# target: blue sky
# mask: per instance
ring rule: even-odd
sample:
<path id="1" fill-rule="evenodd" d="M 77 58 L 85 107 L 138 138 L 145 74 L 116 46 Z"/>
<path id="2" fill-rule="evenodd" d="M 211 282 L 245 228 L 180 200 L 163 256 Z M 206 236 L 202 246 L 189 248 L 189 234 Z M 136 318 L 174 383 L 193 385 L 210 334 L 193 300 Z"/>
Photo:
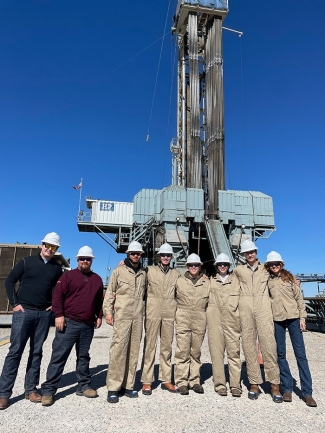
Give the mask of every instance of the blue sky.
<path id="1" fill-rule="evenodd" d="M 76 224 L 79 194 L 71 188 L 83 178 L 82 209 L 87 195 L 97 198 L 129 202 L 141 188 L 161 188 L 171 183 L 170 139 L 176 136 L 176 87 L 172 72 L 175 47 L 170 34 L 165 37 L 151 121 L 149 122 L 159 57 L 169 0 L 114 1 L 58 0 L 3 0 L 0 4 L 0 94 L 1 216 L 0 243 L 38 243 L 48 231 L 57 231 L 60 235 L 63 255 L 73 258 L 81 245 L 93 246 L 96 257 L 93 269 L 105 278 L 107 266 L 114 267 L 120 259 L 97 234 L 79 233 Z M 269 239 L 258 241 L 259 255 L 263 261 L 270 250 L 278 250 L 284 258 L 288 269 L 295 273 L 324 273 L 324 173 L 325 108 L 324 63 L 325 34 L 323 30 L 325 2 L 318 0 L 289 0 L 278 2 L 255 0 L 229 0 L 230 10 L 224 26 L 245 32 L 241 39 L 233 33 L 224 32 L 224 62 L 227 189 L 258 190 L 273 197 L 277 231 Z M 171 0 L 167 26 L 168 32 L 177 1 Z M 315 285 L 304 285 L 305 294 L 315 294 Z M 149 127 L 151 140 L 145 142 Z"/>

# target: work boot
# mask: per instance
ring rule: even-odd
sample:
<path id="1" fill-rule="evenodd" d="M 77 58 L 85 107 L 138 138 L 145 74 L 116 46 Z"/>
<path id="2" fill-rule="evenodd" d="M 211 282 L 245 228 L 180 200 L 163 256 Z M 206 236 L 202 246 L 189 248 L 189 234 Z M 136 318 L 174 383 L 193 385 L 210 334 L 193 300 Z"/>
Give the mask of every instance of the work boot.
<path id="1" fill-rule="evenodd" d="M 30 401 L 34 403 L 40 403 L 42 398 L 42 396 L 38 393 L 36 392 L 32 392 L 28 394 L 25 394 L 25 399 Z"/>
<path id="2" fill-rule="evenodd" d="M 307 406 L 312 407 L 317 407 L 317 404 L 315 400 L 314 400 L 312 396 L 304 396 L 303 398 Z"/>
<path id="3" fill-rule="evenodd" d="M 97 391 L 90 388 L 87 389 L 83 391 L 77 391 L 75 395 L 82 396 L 89 398 L 94 398 L 98 397 L 98 395 Z"/>
<path id="4" fill-rule="evenodd" d="M 290 392 L 284 392 L 283 397 L 283 401 L 286 402 L 292 402 L 292 393 Z"/>
<path id="5" fill-rule="evenodd" d="M 126 389 L 125 388 L 124 395 L 130 398 L 137 398 L 138 396 L 138 391 L 134 390 L 130 390 Z"/>
<path id="6" fill-rule="evenodd" d="M 192 390 L 196 393 L 202 394 L 204 393 L 204 389 L 202 385 L 198 384 L 194 384 L 192 388 Z"/>
<path id="7" fill-rule="evenodd" d="M 142 389 L 142 394 L 144 395 L 148 395 L 148 396 L 152 394 L 151 384 L 143 384 Z"/>
<path id="8" fill-rule="evenodd" d="M 164 390 L 166 390 L 173 393 L 177 393 L 178 391 L 177 387 L 170 382 L 166 382 L 161 384 L 161 388 Z"/>
<path id="9" fill-rule="evenodd" d="M 215 391 L 221 396 L 227 396 L 227 389 L 225 388 L 220 388 Z"/>
<path id="10" fill-rule="evenodd" d="M 107 401 L 110 403 L 115 403 L 119 402 L 119 396 L 117 391 L 108 391 Z"/>
<path id="11" fill-rule="evenodd" d="M 248 393 L 248 398 L 252 400 L 257 400 L 260 393 L 260 392 L 259 388 L 257 384 L 252 384 Z"/>
<path id="12" fill-rule="evenodd" d="M 231 393 L 233 397 L 241 397 L 241 390 L 237 388 L 231 388 Z"/>
<path id="13" fill-rule="evenodd" d="M 184 385 L 178 388 L 178 392 L 182 395 L 189 395 L 189 391 L 188 386 Z"/>
<path id="14" fill-rule="evenodd" d="M 51 395 L 43 395 L 41 398 L 42 407 L 43 406 L 51 406 L 54 402 L 53 396 Z"/>
<path id="15" fill-rule="evenodd" d="M 6 398 L 2 397 L 1 399 L 0 397 L 0 410 L 5 410 L 8 406 L 8 400 L 10 399 Z"/>
<path id="16" fill-rule="evenodd" d="M 277 403 L 281 403 L 283 402 L 283 398 L 280 392 L 279 385 L 277 384 L 272 384 L 271 382 L 271 394 L 274 402 Z"/>

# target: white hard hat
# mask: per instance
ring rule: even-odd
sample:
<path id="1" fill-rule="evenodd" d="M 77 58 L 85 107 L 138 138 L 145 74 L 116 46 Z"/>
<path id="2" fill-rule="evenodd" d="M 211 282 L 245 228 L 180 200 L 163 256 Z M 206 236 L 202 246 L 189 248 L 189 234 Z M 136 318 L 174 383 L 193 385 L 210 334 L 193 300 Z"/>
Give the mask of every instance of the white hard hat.
<path id="1" fill-rule="evenodd" d="M 173 254 L 173 249 L 171 245 L 167 243 L 165 243 L 161 245 L 159 250 L 158 253 L 159 254 L 165 253 L 169 254 Z"/>
<path id="2" fill-rule="evenodd" d="M 271 262 L 276 262 L 276 261 L 284 263 L 284 262 L 280 254 L 275 251 L 271 251 L 267 256 L 266 261 L 266 263 Z"/>
<path id="3" fill-rule="evenodd" d="M 242 242 L 241 247 L 241 253 L 257 250 L 258 249 L 254 243 L 250 240 L 246 240 Z"/>
<path id="4" fill-rule="evenodd" d="M 126 253 L 133 252 L 139 252 L 144 253 L 144 252 L 140 243 L 136 241 L 132 241 L 129 245 L 127 251 L 126 249 Z"/>
<path id="5" fill-rule="evenodd" d="M 203 262 L 202 264 L 200 257 L 196 254 L 193 253 L 188 256 L 186 264 L 195 263 L 200 263 L 202 266 Z"/>
<path id="6" fill-rule="evenodd" d="M 88 246 L 84 246 L 80 248 L 76 256 L 76 258 L 81 257 L 88 257 L 95 258 L 95 256 L 93 254 L 93 250 Z"/>
<path id="7" fill-rule="evenodd" d="M 215 264 L 220 263 L 227 263 L 231 264 L 231 262 L 228 255 L 227 255 L 223 253 L 222 253 L 218 255 L 216 259 Z"/>
<path id="8" fill-rule="evenodd" d="M 49 232 L 51 233 L 46 234 L 44 238 L 41 242 L 46 243 L 50 243 L 48 244 L 54 245 L 59 247 L 60 245 L 60 238 L 58 234 L 54 232 Z"/>

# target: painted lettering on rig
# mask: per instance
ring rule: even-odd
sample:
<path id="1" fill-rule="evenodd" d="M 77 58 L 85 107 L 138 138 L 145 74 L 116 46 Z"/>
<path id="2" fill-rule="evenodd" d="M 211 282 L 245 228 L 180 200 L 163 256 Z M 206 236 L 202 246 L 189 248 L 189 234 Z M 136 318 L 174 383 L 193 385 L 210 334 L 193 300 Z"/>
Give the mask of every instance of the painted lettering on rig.
<path id="1" fill-rule="evenodd" d="M 100 211 L 114 211 L 114 203 L 112 202 L 100 202 Z"/>

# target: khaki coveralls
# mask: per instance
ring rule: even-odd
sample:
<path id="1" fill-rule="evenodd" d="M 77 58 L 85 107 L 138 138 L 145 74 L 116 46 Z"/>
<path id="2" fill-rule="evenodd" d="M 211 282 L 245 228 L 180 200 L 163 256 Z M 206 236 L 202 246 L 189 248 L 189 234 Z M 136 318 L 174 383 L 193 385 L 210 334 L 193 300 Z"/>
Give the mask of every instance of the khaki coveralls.
<path id="1" fill-rule="evenodd" d="M 175 354 L 175 382 L 178 387 L 183 386 L 188 386 L 191 388 L 196 384 L 200 384 L 200 371 L 201 363 L 200 359 L 201 353 L 201 347 L 204 337 L 206 329 L 206 311 L 209 299 L 210 285 L 210 281 L 201 274 L 199 279 L 194 284 L 187 271 L 184 276 L 182 276 L 177 280 L 176 289 L 177 310 L 176 311 L 176 336 L 177 346 Z"/>
<path id="2" fill-rule="evenodd" d="M 220 389 L 226 389 L 226 381 L 224 367 L 224 354 L 225 348 L 227 353 L 230 382 L 230 388 L 236 388 L 241 390 L 240 382 L 241 372 L 240 347 L 240 323 L 238 306 L 239 300 L 239 294 L 240 286 L 237 278 L 232 272 L 223 283 L 219 274 L 210 279 L 210 293 L 209 302 L 207 310 L 208 336 L 208 341 L 212 364 L 214 386 L 216 391 Z"/>
<path id="3" fill-rule="evenodd" d="M 154 365 L 158 334 L 160 335 L 160 350 L 159 373 L 159 380 L 164 383 L 171 382 L 171 365 L 172 345 L 174 333 L 174 326 L 176 307 L 175 290 L 176 282 L 180 275 L 176 270 L 169 268 L 166 273 L 159 264 L 158 266 L 149 266 L 147 274 L 147 292 L 146 307 L 144 353 L 142 364 L 142 375 L 141 379 L 142 383 L 151 384 L 154 380 Z"/>
<path id="4" fill-rule="evenodd" d="M 246 362 L 247 373 L 250 384 L 261 384 L 263 382 L 257 358 L 257 351 L 256 342 L 258 338 L 263 359 L 265 375 L 266 381 L 276 384 L 280 384 L 279 369 L 277 362 L 277 354 L 271 305 L 267 284 L 269 274 L 261 263 L 258 263 L 253 271 L 248 264 L 239 265 L 235 268 L 234 273 L 238 278 L 240 285 L 239 310 L 242 333 L 242 342 L 244 354 Z"/>
<path id="5" fill-rule="evenodd" d="M 129 390 L 133 390 L 138 359 L 142 334 L 143 320 L 143 301 L 146 284 L 146 274 L 145 270 L 141 269 L 136 272 L 131 268 L 127 266 L 118 266 L 113 272 L 110 279 L 103 305 L 104 315 L 113 314 L 114 308 L 114 319 L 113 336 L 109 354 L 109 366 L 107 376 L 107 387 L 109 391 L 119 391 L 121 387 Z"/>

